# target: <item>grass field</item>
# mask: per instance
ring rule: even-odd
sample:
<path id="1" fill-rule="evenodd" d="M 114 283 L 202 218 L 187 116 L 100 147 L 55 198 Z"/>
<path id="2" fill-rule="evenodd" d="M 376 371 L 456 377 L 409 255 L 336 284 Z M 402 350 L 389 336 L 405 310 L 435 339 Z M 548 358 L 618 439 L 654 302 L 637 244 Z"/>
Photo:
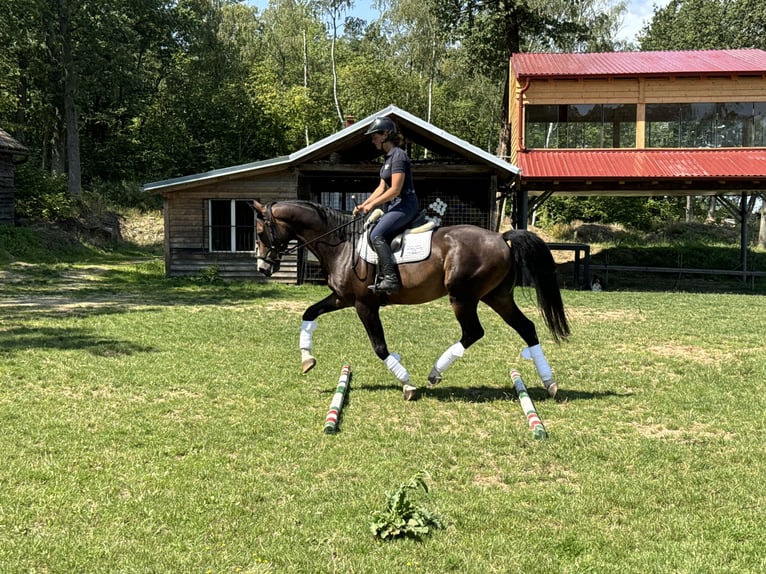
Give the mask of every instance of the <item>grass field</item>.
<path id="1" fill-rule="evenodd" d="M 0 467 L 0 572 L 399 573 L 583 572 L 610 573 L 753 573 L 766 571 L 766 548 L 759 537 L 766 520 L 766 400 L 762 389 L 766 376 L 766 306 L 761 295 L 564 291 L 574 333 L 568 344 L 553 346 L 533 307 L 533 293 L 521 288 L 517 300 L 541 328 L 541 338 L 560 385 L 560 401 L 546 400 L 530 362 L 519 359 L 522 341 L 484 307 L 481 316 L 488 335 L 447 372 L 443 383 L 411 404 L 403 401 L 398 383 L 373 354 L 361 325 L 350 309 L 322 317 L 313 342 L 319 365 L 305 377 L 299 373 L 298 331 L 303 308 L 326 294 L 326 288 L 164 280 L 160 261 L 4 266 L 0 270 L 0 416 L 3 463 Z M 400 353 L 415 382 L 423 385 L 437 356 L 460 337 L 446 299 L 420 307 L 383 309 L 390 350 Z M 370 531 L 371 514 L 383 507 L 388 493 L 421 469 L 428 472 L 430 492 L 418 500 L 448 523 L 421 540 L 378 541 Z M 534 441 L 512 390 L 509 368 L 519 368 L 550 436 L 547 441 Z M 354 373 L 339 435 L 324 435 L 323 421 L 344 362 L 351 364 Z"/>

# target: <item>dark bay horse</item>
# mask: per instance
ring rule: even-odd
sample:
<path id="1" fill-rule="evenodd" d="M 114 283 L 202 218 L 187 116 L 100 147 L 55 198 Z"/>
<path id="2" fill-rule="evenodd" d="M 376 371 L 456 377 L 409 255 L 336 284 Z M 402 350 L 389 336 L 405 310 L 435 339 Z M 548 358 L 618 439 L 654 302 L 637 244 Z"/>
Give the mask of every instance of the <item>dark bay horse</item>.
<path id="1" fill-rule="evenodd" d="M 256 215 L 256 231 L 258 243 L 258 270 L 269 276 L 276 268 L 290 241 L 296 239 L 317 257 L 326 276 L 331 293 L 325 298 L 307 308 L 303 315 L 299 342 L 302 356 L 302 369 L 305 374 L 316 365 L 316 360 L 312 354 L 313 333 L 317 326 L 317 318 L 325 313 L 353 306 L 365 328 L 375 353 L 402 385 L 406 401 L 416 397 L 416 389 L 396 353 L 389 353 L 379 312 L 383 304 L 421 304 L 447 295 L 462 330 L 462 337 L 440 356 L 428 377 L 430 385 L 438 383 L 447 369 L 474 343 L 484 336 L 477 311 L 479 301 L 485 303 L 519 334 L 527 345 L 521 355 L 532 360 L 550 396 L 556 396 L 557 385 L 539 342 L 534 323 L 525 316 L 514 301 L 513 290 L 525 273 L 535 286 L 538 306 L 555 342 L 568 338 L 569 327 L 558 284 L 554 261 L 549 249 L 539 237 L 525 230 L 509 231 L 502 234 L 471 225 L 460 225 L 437 228 L 433 233 L 431 255 L 423 261 L 398 265 L 403 289 L 393 295 L 376 295 L 367 288 L 375 279 L 375 267 L 358 256 L 355 243 L 360 236 L 352 216 L 315 203 L 304 201 L 281 201 L 264 205 L 256 201 L 253 205 Z"/>

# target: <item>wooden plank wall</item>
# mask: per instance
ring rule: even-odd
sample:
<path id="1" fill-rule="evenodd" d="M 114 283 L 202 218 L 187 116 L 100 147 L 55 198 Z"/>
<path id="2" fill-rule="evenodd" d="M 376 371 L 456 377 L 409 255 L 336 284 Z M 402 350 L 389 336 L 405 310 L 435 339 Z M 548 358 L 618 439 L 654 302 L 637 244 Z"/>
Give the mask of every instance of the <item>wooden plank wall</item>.
<path id="1" fill-rule="evenodd" d="M 532 81 L 529 87 L 524 93 L 524 103 L 537 105 L 554 104 L 598 103 L 673 103 L 766 101 L 766 79 L 759 77 L 703 77 L 685 78 L 669 77 L 665 78 L 560 79 L 551 79 Z M 518 97 L 518 85 L 514 92 Z"/>
<path id="2" fill-rule="evenodd" d="M 14 168 L 11 154 L 0 153 L 0 224 L 14 224 Z"/>
<path id="3" fill-rule="evenodd" d="M 245 179 L 215 183 L 177 192 L 164 193 L 166 270 L 167 276 L 190 276 L 214 272 L 223 279 L 236 280 L 274 281 L 285 283 L 296 283 L 298 279 L 298 264 L 296 256 L 285 258 L 278 273 L 267 279 L 258 272 L 254 253 L 222 253 L 209 251 L 207 229 L 208 213 L 208 199 L 257 199 L 264 202 L 295 199 L 297 192 L 297 176 L 288 170 L 275 174 L 267 174 Z"/>

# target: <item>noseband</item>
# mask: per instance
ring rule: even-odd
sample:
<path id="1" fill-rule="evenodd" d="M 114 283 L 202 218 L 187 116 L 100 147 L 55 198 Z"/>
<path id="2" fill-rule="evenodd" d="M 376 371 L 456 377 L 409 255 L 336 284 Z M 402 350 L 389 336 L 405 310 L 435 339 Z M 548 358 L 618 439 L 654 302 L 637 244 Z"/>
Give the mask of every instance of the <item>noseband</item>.
<path id="1" fill-rule="evenodd" d="M 272 210 L 273 202 L 266 205 L 266 215 L 262 219 L 256 210 L 256 217 L 263 220 L 264 228 L 264 243 L 266 247 L 266 254 L 257 258 L 278 269 L 282 256 L 285 251 L 288 242 L 281 239 L 279 236 L 277 225 L 272 214 Z"/>

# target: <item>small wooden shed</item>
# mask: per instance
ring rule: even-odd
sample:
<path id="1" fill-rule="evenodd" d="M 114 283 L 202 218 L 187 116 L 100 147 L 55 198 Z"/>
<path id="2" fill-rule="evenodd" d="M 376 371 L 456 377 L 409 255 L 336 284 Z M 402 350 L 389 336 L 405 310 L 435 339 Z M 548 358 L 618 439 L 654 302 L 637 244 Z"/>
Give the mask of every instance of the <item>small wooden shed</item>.
<path id="1" fill-rule="evenodd" d="M 14 158 L 20 156 L 26 156 L 27 152 L 27 148 L 13 138 L 5 131 L 0 128 L 0 224 L 14 224 L 15 210 L 14 204 L 15 200 L 14 175 Z"/>
<path id="2" fill-rule="evenodd" d="M 416 191 L 422 207 L 426 208 L 438 198 L 447 204 L 443 224 L 470 223 L 487 228 L 495 228 L 499 220 L 499 193 L 516 181 L 519 171 L 515 166 L 462 140 L 395 106 L 390 106 L 377 113 L 348 125 L 340 131 L 290 155 L 173 179 L 149 183 L 143 186 L 144 192 L 161 194 L 164 201 L 166 275 L 171 276 L 197 275 L 213 269 L 217 275 L 226 279 L 246 279 L 265 280 L 257 273 L 255 261 L 254 215 L 249 203 L 256 198 L 263 202 L 294 199 L 311 200 L 340 210 L 349 211 L 353 208 L 352 195 L 360 202 L 374 190 L 379 178 L 381 155 L 364 133 L 376 117 L 387 116 L 394 120 L 406 140 L 405 146 L 412 159 Z M 295 258 L 283 262 L 281 270 L 272 280 L 291 283 L 322 279 L 321 272 L 309 252 L 299 252 Z"/>

